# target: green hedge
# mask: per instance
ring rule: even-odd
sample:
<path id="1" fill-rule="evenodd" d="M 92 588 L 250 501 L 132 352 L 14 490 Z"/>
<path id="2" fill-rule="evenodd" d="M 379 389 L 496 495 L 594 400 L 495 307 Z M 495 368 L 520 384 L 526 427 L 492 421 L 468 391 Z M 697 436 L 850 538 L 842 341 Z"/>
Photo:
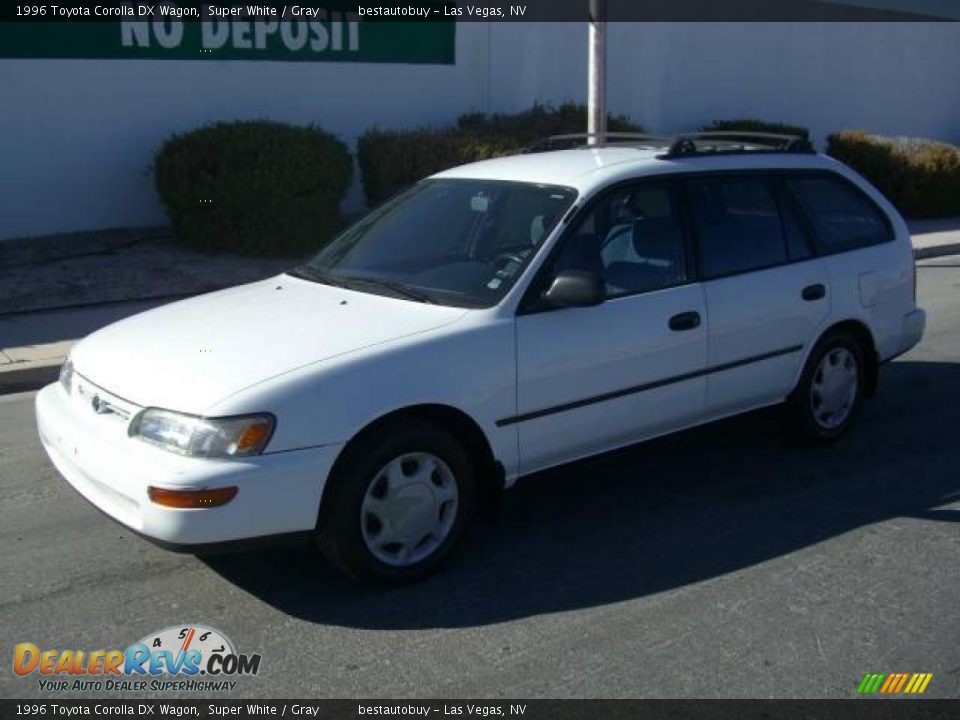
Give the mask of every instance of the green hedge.
<path id="1" fill-rule="evenodd" d="M 828 137 L 827 153 L 858 171 L 872 183 L 905 215 L 913 218 L 940 217 L 960 215 L 960 146 L 925 139 L 881 137 L 856 130 L 837 133 Z"/>
<path id="2" fill-rule="evenodd" d="M 801 126 L 778 122 L 771 122 L 753 119 L 737 119 L 733 120 L 718 120 L 700 129 L 705 132 L 734 132 L 739 131 L 772 133 L 798 136 L 806 140 L 810 140 L 810 133 L 808 129 Z"/>
<path id="3" fill-rule="evenodd" d="M 363 134 L 358 141 L 358 160 L 367 204 L 373 206 L 429 175 L 462 164 L 518 152 L 546 136 L 585 131 L 587 119 L 586 106 L 568 103 L 557 107 L 539 105 L 519 114 L 469 114 L 461 116 L 453 127 L 436 129 L 424 128 L 402 131 L 372 129 Z M 608 119 L 608 130 L 642 132 L 641 128 L 624 117 L 611 115 Z"/>
<path id="4" fill-rule="evenodd" d="M 335 137 L 315 127 L 296 127 L 268 121 L 240 121 L 210 125 L 169 139 L 157 153 L 154 167 L 156 188 L 170 218 L 176 238 L 183 245 L 197 250 L 277 255 L 304 255 L 318 248 L 341 227 L 340 204 L 350 184 L 353 166 L 346 146 Z"/>
<path id="5" fill-rule="evenodd" d="M 375 128 L 363 134 L 358 140 L 357 155 L 367 205 L 373 207 L 424 177 L 457 165 L 516 152 L 516 145 L 505 138 L 477 137 L 466 134 L 455 128 L 437 129 L 424 128 L 406 131 L 384 130 Z"/>

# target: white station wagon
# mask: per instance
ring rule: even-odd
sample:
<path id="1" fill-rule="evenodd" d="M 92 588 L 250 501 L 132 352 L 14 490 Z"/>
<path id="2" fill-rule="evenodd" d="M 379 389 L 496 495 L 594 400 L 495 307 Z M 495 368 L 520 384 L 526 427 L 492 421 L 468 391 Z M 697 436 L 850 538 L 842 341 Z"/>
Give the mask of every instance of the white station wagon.
<path id="1" fill-rule="evenodd" d="M 426 574 L 450 553 L 476 508 L 526 474 L 756 408 L 785 403 L 802 432 L 816 441 L 833 441 L 849 428 L 863 399 L 875 391 L 880 364 L 912 348 L 922 337 L 926 314 L 915 305 L 915 269 L 908 228 L 888 200 L 853 171 L 790 137 L 700 134 L 674 138 L 618 137 L 616 142 L 517 155 L 458 167 L 430 177 L 369 213 L 302 266 L 278 277 L 159 307 L 104 328 L 77 344 L 58 381 L 35 398 L 40 437 L 54 465 L 72 486 L 107 515 L 160 544 L 201 553 L 240 540 L 309 535 L 347 574 L 367 580 L 406 580 Z"/>

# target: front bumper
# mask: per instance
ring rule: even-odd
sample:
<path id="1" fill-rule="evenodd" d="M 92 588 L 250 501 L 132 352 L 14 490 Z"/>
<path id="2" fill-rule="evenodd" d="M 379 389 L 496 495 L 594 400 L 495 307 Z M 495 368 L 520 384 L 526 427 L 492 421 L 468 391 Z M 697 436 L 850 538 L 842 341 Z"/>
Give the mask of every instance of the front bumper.
<path id="1" fill-rule="evenodd" d="M 36 396 L 36 412 L 39 434 L 44 448 L 59 472 L 78 492 L 103 512 L 136 532 L 166 544 L 181 546 L 201 546 L 312 530 L 316 523 L 320 500 L 327 476 L 342 445 L 332 445 L 245 458 L 219 460 L 179 456 L 126 436 L 126 423 L 92 413 L 69 397 L 58 382 L 43 388 Z M 227 486 L 238 487 L 237 496 L 224 506 L 199 509 L 174 509 L 152 504 L 147 495 L 148 486 L 176 489 L 198 489 Z"/>

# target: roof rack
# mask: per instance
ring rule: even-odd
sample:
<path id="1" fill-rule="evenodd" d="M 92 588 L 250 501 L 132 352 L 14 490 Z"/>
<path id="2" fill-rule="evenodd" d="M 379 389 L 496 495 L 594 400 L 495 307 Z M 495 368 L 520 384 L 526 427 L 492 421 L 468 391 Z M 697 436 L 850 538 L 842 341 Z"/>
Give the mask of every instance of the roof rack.
<path id="1" fill-rule="evenodd" d="M 632 143 L 648 145 L 653 144 L 665 146 L 671 142 L 672 138 L 641 133 L 623 132 L 607 132 L 605 133 L 577 133 L 553 135 L 541 139 L 526 149 L 526 152 L 542 152 L 561 149 L 569 149 L 588 145 L 592 147 L 602 147 L 627 143 Z M 604 142 L 590 144 L 590 139 L 604 137 Z"/>
<path id="2" fill-rule="evenodd" d="M 667 151 L 660 157 L 671 158 L 718 154 L 767 153 L 773 152 L 813 154 L 815 150 L 809 140 L 802 136 L 748 131 L 718 131 L 709 132 L 684 133 L 674 137 Z"/>
<path id="3" fill-rule="evenodd" d="M 798 153 L 811 154 L 815 152 L 813 145 L 803 136 L 747 131 L 718 131 L 714 132 L 694 132 L 665 136 L 623 132 L 562 134 L 546 137 L 527 148 L 526 152 L 536 152 L 583 147 L 595 148 L 616 145 L 632 145 L 644 147 L 661 147 L 666 150 L 658 156 L 667 159 L 722 154 L 761 153 Z M 590 144 L 590 139 L 604 137 L 602 142 Z"/>

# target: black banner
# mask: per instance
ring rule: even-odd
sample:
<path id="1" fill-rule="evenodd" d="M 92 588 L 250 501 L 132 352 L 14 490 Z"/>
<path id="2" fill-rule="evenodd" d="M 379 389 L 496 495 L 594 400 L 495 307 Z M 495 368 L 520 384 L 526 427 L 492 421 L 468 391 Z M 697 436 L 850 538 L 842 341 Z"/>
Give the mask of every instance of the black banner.
<path id="1" fill-rule="evenodd" d="M 152 701 L 128 700 L 65 700 L 52 701 L 0 700 L 0 717 L 8 720 L 15 718 L 70 718 L 86 716 L 136 718 L 278 718 L 340 720 L 361 720 L 367 718 L 429 718 L 437 720 L 507 718 L 529 720 L 701 720 L 857 720 L 861 718 L 873 720 L 935 720 L 958 717 L 960 701 L 952 700 L 756 700 L 483 700 L 231 700 Z"/>
<path id="2" fill-rule="evenodd" d="M 127 0 L 123 2 L 97 2 L 93 0 L 65 0 L 55 3 L 42 2 L 6 3 L 0 7 L 0 21 L 73 22 L 92 21 L 209 22 L 214 21 L 309 22 L 333 12 L 344 13 L 352 20 L 385 22 L 558 21 L 587 21 L 589 17 L 589 0 L 468 0 L 446 1 L 417 0 L 390 2 L 327 0 L 304 0 L 300 3 L 261 0 L 247 3 L 231 0 L 216 2 L 166 2 L 158 0 Z M 607 21 L 708 21 L 712 22 L 791 21 L 897 22 L 912 21 L 960 21 L 960 6 L 950 0 L 605 0 Z"/>

